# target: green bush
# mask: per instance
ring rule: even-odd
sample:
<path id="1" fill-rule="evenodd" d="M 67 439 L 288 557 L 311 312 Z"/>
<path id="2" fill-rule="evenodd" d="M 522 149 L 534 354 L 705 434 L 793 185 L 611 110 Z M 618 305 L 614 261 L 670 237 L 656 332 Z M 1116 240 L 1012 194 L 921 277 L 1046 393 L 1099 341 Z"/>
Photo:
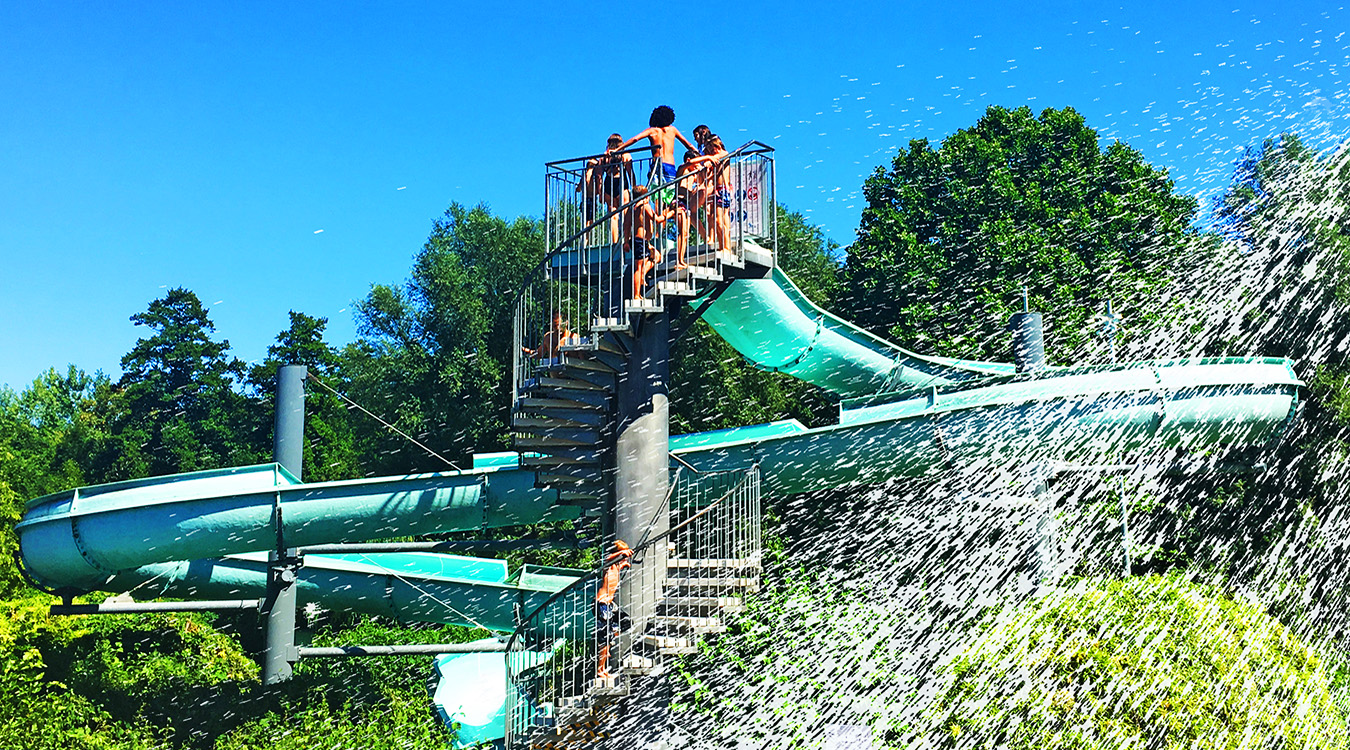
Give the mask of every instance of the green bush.
<path id="1" fill-rule="evenodd" d="M 44 598 L 0 604 L 0 748 L 8 750 L 151 750 L 163 746 L 147 723 L 124 723 L 95 702 L 71 689 L 69 685 L 50 677 L 43 644 L 70 643 L 82 633 L 75 623 L 51 619 L 45 612 L 51 600 Z"/>
<path id="2" fill-rule="evenodd" d="M 1068 591 L 1031 602 L 985 632 L 951 665 L 951 685 L 934 703 L 933 710 L 941 747 L 1037 749 L 1196 748 L 1210 749 L 1279 748 L 1285 750 L 1345 748 L 1348 738 L 1346 721 L 1329 690 L 1329 670 L 1317 654 L 1261 609 L 1211 588 L 1172 577 L 1152 576 L 1098 584 L 1082 583 Z"/>

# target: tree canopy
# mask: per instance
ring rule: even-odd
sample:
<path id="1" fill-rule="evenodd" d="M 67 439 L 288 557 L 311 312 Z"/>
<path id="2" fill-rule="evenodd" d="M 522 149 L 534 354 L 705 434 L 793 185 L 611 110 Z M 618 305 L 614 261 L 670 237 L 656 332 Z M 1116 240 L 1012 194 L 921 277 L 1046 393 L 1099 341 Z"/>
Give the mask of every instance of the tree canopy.
<path id="1" fill-rule="evenodd" d="M 889 170 L 879 168 L 864 184 L 866 201 L 856 242 L 850 247 L 842 275 L 841 314 L 909 347 L 946 356 L 1008 359 L 1007 337 L 1001 333 L 1009 314 L 1019 308 L 1022 287 L 1028 288 L 1032 308 L 1048 313 L 1047 348 L 1052 358 L 1073 351 L 1088 341 L 1087 321 L 1112 299 L 1117 309 L 1142 305 L 1162 287 L 1166 263 L 1184 253 L 1197 207 L 1195 198 L 1176 193 L 1166 171 L 1149 165 L 1138 151 L 1116 140 L 1103 148 L 1098 135 L 1073 108 L 1045 109 L 1037 117 L 1027 106 L 1011 110 L 994 106 L 972 127 L 959 130 L 934 148 L 927 139 L 915 139 L 894 159 Z"/>

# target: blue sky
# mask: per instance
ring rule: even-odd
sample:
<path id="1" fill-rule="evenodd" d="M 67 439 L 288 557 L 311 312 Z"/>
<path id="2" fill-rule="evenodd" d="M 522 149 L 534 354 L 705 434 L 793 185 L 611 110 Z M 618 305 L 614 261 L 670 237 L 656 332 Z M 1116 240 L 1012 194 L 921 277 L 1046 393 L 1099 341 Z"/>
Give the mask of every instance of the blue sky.
<path id="1" fill-rule="evenodd" d="M 329 318 L 330 340 L 341 345 L 356 336 L 352 305 L 374 282 L 399 283 L 435 219 L 451 201 L 484 203 L 505 216 L 539 213 L 544 161 L 600 150 L 609 131 L 634 134 L 657 103 L 672 105 L 685 131 L 704 121 L 731 143 L 757 138 L 778 148 L 779 200 L 809 216 L 844 246 L 854 239 L 862 179 L 914 136 L 937 140 L 974 122 L 986 106 L 1076 107 L 1106 138 L 1121 138 L 1173 173 L 1182 190 L 1207 197 L 1221 187 L 1243 148 L 1283 129 L 1337 135 L 1344 130 L 1350 15 L 1334 3 L 924 3 L 777 3 L 663 5 L 660 17 L 584 3 L 459 7 L 441 3 L 132 4 L 0 1 L 0 369 L 0 382 L 21 388 L 48 367 L 73 364 L 119 376 L 118 360 L 142 333 L 127 320 L 172 285 L 193 289 L 209 307 L 218 332 L 245 361 L 261 358 L 293 309 Z"/>

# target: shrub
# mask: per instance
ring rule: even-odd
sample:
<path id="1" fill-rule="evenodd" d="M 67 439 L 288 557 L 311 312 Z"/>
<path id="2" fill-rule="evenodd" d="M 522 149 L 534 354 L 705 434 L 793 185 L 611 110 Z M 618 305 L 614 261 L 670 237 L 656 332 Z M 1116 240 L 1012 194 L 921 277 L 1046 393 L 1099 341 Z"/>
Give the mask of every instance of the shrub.
<path id="1" fill-rule="evenodd" d="M 1053 594 L 1025 605 L 1000 624 L 988 628 L 952 665 L 950 686 L 933 704 L 940 747 L 1071 748 L 1186 748 L 1225 749 L 1278 747 L 1287 750 L 1346 747 L 1347 725 L 1329 690 L 1329 670 L 1317 654 L 1259 608 L 1210 588 L 1177 578 L 1151 576 L 1098 584 L 1082 583 L 1066 593 Z"/>

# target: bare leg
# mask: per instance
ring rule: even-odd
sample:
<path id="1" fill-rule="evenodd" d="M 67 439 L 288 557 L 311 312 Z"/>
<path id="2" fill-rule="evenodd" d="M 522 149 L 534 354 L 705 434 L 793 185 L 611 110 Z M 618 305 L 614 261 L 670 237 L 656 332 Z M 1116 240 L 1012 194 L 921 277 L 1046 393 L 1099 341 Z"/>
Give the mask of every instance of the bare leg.
<path id="1" fill-rule="evenodd" d="M 681 269 L 687 267 L 686 258 L 689 234 L 690 218 L 688 209 L 681 209 L 676 212 L 675 220 L 677 233 L 676 238 L 676 268 Z"/>
<path id="2" fill-rule="evenodd" d="M 598 658 L 598 662 L 597 677 L 602 678 L 608 678 L 611 676 L 607 669 L 607 665 L 610 652 L 610 646 L 606 644 L 599 649 Z"/>

